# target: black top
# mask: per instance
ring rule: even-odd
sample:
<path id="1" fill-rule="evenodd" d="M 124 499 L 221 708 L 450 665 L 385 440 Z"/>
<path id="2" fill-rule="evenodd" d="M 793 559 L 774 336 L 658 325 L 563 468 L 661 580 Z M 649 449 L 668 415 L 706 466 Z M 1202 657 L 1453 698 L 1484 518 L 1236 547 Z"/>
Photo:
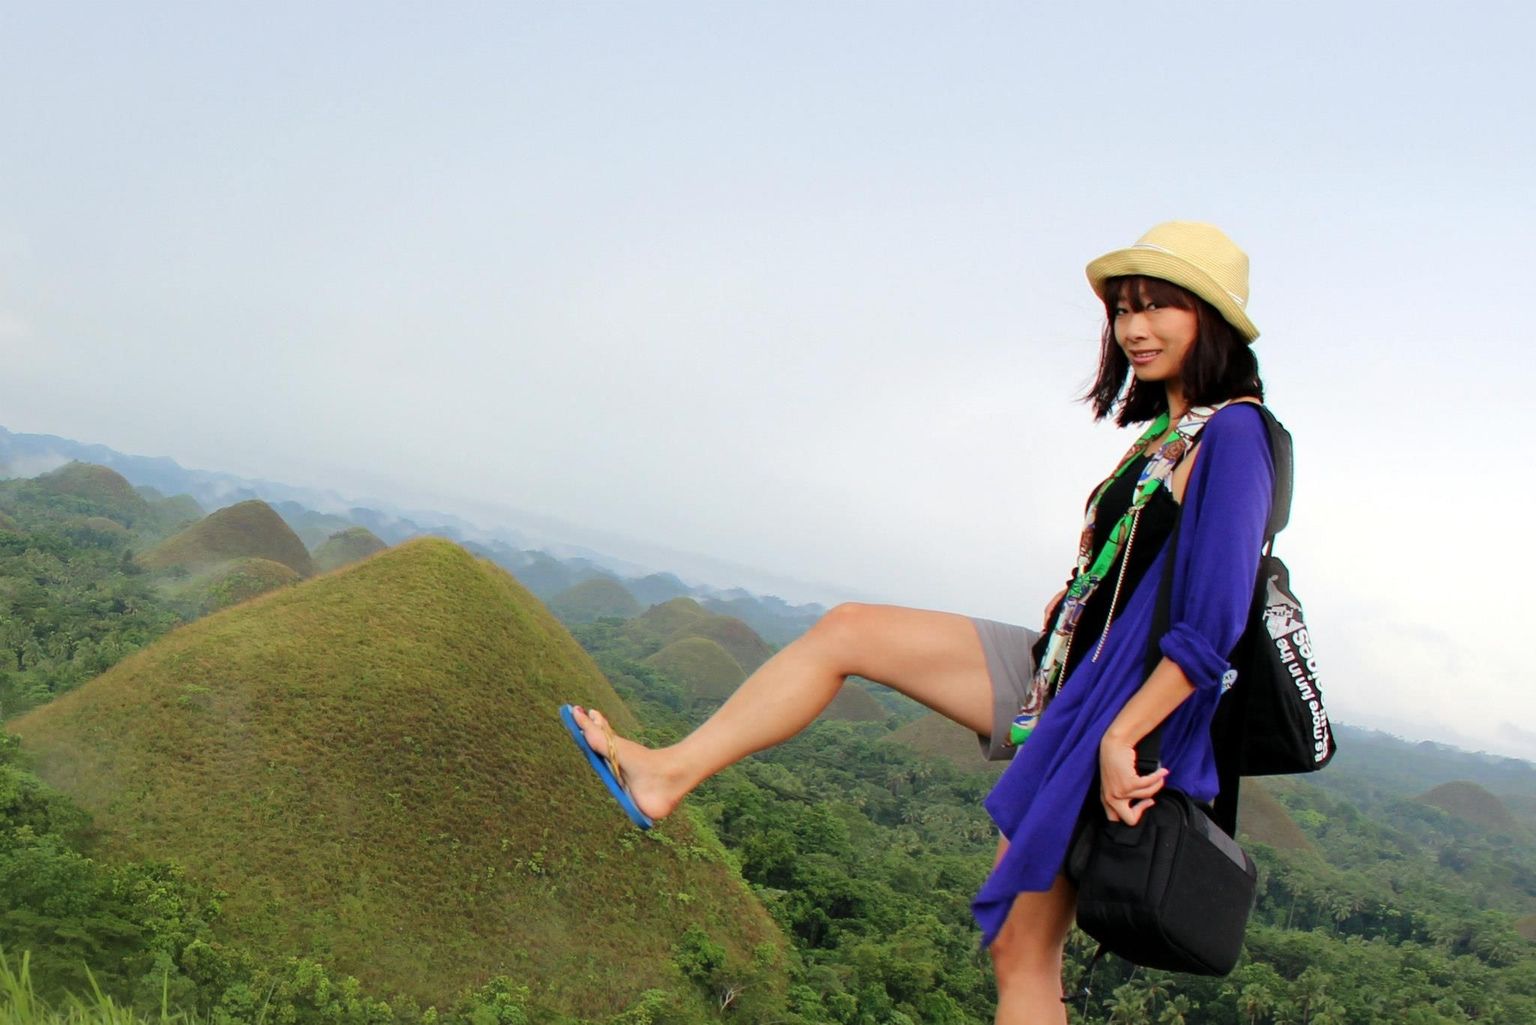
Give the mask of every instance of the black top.
<path id="1" fill-rule="evenodd" d="M 1121 609 L 1172 532 L 1180 508 L 1165 484 L 1159 487 L 1141 511 L 1120 596 Z M 1063 672 L 1059 679 L 1065 681 L 1082 658 L 1091 658 L 1104 628 L 1124 551 L 1083 607 Z M 1136 490 L 1136 482 L 1151 457 L 1142 453 L 1113 481 L 1100 500 L 1094 528 L 1093 553 L 1101 550 L 1115 524 L 1129 508 Z M 1060 601 L 1051 610 L 1043 632 L 1033 649 L 1036 665 L 1041 660 L 1061 607 Z"/>

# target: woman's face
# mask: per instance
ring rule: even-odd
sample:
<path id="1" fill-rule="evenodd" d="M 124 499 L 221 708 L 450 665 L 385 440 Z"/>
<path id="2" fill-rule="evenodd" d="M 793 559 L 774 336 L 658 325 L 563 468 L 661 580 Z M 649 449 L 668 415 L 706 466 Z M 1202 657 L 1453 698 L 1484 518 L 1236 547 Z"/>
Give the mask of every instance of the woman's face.
<path id="1" fill-rule="evenodd" d="M 1123 298 L 1115 303 L 1114 337 L 1126 355 L 1137 379 L 1144 382 L 1164 382 L 1177 380 L 1185 358 L 1195 341 L 1198 331 L 1198 318 L 1195 311 L 1167 305 L 1160 305 L 1143 294 L 1136 310 Z"/>

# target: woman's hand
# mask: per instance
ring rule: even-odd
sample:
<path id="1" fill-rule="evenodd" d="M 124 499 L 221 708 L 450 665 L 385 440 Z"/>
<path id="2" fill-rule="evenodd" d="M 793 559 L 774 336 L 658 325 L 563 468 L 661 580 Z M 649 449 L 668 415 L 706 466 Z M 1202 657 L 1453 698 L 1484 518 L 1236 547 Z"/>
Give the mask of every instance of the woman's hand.
<path id="1" fill-rule="evenodd" d="M 1143 776 L 1137 774 L 1135 744 L 1109 733 L 1101 742 L 1099 753 L 1101 784 L 1101 803 L 1109 820 L 1122 822 L 1133 826 L 1139 823 L 1141 815 L 1153 802 L 1152 798 L 1164 785 L 1168 770 L 1162 767 L 1151 774 Z"/>

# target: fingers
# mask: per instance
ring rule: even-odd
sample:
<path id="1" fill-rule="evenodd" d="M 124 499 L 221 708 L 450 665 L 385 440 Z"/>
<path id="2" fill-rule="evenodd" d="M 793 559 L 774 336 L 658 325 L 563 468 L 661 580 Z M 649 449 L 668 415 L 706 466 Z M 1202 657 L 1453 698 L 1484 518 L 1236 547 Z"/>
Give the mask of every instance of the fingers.
<path id="1" fill-rule="evenodd" d="M 1127 782 L 1119 786 L 1113 786 L 1107 779 L 1101 789 L 1101 803 L 1109 820 L 1133 826 L 1137 824 L 1145 810 L 1154 803 L 1152 799 L 1165 785 L 1168 769 L 1162 768 L 1146 776 L 1131 776 Z"/>

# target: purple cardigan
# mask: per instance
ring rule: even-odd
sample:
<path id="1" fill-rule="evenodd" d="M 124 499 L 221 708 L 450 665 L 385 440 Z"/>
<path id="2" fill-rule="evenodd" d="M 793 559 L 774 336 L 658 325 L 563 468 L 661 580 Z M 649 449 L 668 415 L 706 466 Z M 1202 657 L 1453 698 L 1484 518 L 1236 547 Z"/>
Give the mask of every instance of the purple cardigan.
<path id="1" fill-rule="evenodd" d="M 1163 654 L 1181 667 L 1196 690 L 1168 719 L 1162 742 L 1162 764 L 1170 770 L 1167 783 L 1205 802 L 1219 790 L 1209 730 L 1231 651 L 1243 631 L 1253 593 L 1275 473 L 1262 416 L 1251 404 L 1234 404 L 1213 415 L 1203 429 L 1181 511 L 1181 526 L 1170 591 L 1167 632 L 1158 641 Z M 984 804 L 1010 846 L 974 898 L 973 911 L 987 946 L 996 938 L 1018 892 L 1047 891 L 1061 871 L 1074 826 L 1096 774 L 1099 741 L 1127 700 L 1141 687 L 1157 597 L 1168 555 L 1166 543 L 1118 614 L 1099 660 L 1079 662 Z"/>

